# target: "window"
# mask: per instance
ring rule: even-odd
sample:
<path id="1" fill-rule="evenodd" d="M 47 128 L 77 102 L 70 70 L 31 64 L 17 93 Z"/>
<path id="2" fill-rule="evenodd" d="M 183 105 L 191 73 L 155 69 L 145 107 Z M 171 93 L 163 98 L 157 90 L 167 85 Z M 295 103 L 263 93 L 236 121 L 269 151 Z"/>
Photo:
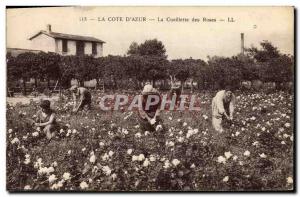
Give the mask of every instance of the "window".
<path id="1" fill-rule="evenodd" d="M 93 55 L 97 55 L 97 43 L 94 43 L 93 41 L 92 46 L 92 53 Z"/>
<path id="2" fill-rule="evenodd" d="M 80 41 L 77 41 L 76 44 L 76 55 L 84 55 L 84 42 Z"/>
<path id="3" fill-rule="evenodd" d="M 62 40 L 62 52 L 68 52 L 68 46 L 67 43 L 68 45 L 67 40 Z"/>

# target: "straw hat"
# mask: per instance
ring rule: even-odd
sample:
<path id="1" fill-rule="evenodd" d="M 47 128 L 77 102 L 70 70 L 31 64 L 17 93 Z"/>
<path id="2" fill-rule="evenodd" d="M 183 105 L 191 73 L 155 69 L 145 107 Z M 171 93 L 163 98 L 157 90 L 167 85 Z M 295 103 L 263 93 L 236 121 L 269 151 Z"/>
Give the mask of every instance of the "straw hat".
<path id="1" fill-rule="evenodd" d="M 142 95 L 146 95 L 152 93 L 157 93 L 157 90 L 155 88 L 154 89 L 152 85 L 148 84 L 144 86 L 142 93 Z"/>

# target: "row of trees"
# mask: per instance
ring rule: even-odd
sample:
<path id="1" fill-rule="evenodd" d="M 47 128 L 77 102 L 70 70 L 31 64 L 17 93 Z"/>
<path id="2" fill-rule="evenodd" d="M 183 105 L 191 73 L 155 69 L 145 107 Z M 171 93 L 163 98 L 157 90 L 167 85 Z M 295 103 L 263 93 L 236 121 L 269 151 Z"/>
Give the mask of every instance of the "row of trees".
<path id="1" fill-rule="evenodd" d="M 268 41 L 262 41 L 260 49 L 253 47 L 246 50 L 246 54 L 230 57 L 209 57 L 207 62 L 200 59 L 179 59 L 168 61 L 165 48 L 162 42 L 155 40 L 148 40 L 141 44 L 133 43 L 131 44 L 127 53 L 125 56 L 114 56 L 110 55 L 105 57 L 95 58 L 91 56 L 62 56 L 55 53 L 46 53 L 42 52 L 37 54 L 28 52 L 21 54 L 16 57 L 7 54 L 7 71 L 8 81 L 13 83 L 22 79 L 23 83 L 23 89 L 26 90 L 26 81 L 30 78 L 35 79 L 35 87 L 39 86 L 39 81 L 44 80 L 48 81 L 48 86 L 51 80 L 57 81 L 60 88 L 66 88 L 70 86 L 71 79 L 77 79 L 82 86 L 84 81 L 96 79 L 97 83 L 97 87 L 104 87 L 112 89 L 127 89 L 129 88 L 140 89 L 144 82 L 149 81 L 163 88 L 168 87 L 170 76 L 175 77 L 182 85 L 189 81 L 190 83 L 197 82 L 197 88 L 202 89 L 213 89 L 225 84 L 237 87 L 244 81 L 250 81 L 259 80 L 265 82 L 274 82 L 279 89 L 282 83 L 293 81 L 293 73 L 294 61 L 293 56 L 283 54 Z"/>

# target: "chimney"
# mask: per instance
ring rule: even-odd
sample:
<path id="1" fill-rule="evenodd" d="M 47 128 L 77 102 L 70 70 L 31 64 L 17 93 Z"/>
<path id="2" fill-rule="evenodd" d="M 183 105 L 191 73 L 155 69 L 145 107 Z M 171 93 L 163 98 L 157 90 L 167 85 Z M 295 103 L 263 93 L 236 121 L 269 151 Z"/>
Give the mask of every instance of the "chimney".
<path id="1" fill-rule="evenodd" d="M 47 24 L 47 32 L 50 33 L 51 31 L 51 25 L 49 24 Z"/>
<path id="2" fill-rule="evenodd" d="M 244 55 L 244 33 L 241 33 L 241 54 Z"/>

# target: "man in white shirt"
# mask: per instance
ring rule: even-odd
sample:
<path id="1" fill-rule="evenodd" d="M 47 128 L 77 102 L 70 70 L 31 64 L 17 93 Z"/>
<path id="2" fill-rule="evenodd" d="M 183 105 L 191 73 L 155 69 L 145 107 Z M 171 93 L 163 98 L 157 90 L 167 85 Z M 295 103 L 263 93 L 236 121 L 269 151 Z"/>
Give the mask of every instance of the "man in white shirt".
<path id="1" fill-rule="evenodd" d="M 224 130 L 222 126 L 222 121 L 225 119 L 230 121 L 233 120 L 233 114 L 235 106 L 235 97 L 233 93 L 227 88 L 227 89 L 219 91 L 213 99 L 212 102 L 212 124 L 215 130 L 219 132 L 220 133 L 222 133 Z"/>

